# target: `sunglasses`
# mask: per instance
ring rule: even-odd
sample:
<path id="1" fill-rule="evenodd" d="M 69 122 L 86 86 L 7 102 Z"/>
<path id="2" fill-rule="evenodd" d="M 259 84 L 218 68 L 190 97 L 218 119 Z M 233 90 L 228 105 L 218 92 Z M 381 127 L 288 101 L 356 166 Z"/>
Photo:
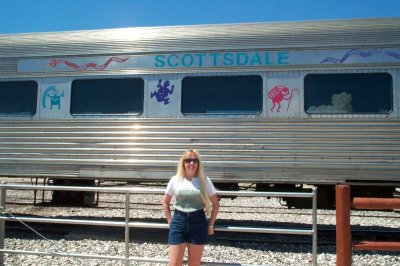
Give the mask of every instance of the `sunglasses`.
<path id="1" fill-rule="evenodd" d="M 185 159 L 184 162 L 189 164 L 192 163 L 197 163 L 195 164 L 199 163 L 199 159 L 195 158 L 187 158 L 189 159 Z"/>

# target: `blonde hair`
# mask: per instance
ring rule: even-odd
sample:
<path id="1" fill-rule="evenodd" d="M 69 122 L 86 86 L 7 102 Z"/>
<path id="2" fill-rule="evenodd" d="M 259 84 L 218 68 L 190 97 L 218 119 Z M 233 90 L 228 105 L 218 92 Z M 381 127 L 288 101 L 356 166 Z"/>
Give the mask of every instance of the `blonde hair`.
<path id="1" fill-rule="evenodd" d="M 199 152 L 198 151 L 193 149 L 188 149 L 190 150 L 185 151 L 181 157 L 178 163 L 176 176 L 178 177 L 178 182 L 182 182 L 185 177 L 185 159 L 189 158 L 189 157 L 192 153 L 199 161 L 197 169 L 195 175 L 199 179 L 200 183 L 200 187 L 201 197 L 204 204 L 206 213 L 209 214 L 211 210 L 210 198 L 206 190 L 206 178 L 203 167 Z"/>

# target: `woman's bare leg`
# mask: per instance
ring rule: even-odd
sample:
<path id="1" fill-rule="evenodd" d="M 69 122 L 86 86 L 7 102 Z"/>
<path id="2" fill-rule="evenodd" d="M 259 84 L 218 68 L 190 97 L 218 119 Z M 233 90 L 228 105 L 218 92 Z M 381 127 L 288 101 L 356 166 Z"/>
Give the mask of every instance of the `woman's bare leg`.
<path id="1" fill-rule="evenodd" d="M 188 244 L 188 265 L 191 266 L 200 266 L 203 253 L 204 249 L 204 245 L 202 245 Z"/>
<path id="2" fill-rule="evenodd" d="M 187 243 L 181 243 L 183 244 L 171 245 L 169 247 L 169 266 L 182 266 L 183 264 L 183 259 L 185 250 Z"/>

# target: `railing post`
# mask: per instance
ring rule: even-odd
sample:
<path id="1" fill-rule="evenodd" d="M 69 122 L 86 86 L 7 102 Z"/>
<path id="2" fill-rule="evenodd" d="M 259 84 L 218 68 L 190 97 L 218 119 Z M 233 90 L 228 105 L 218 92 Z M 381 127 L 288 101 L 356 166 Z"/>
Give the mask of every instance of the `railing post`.
<path id="1" fill-rule="evenodd" d="M 312 218 L 313 238 L 312 251 L 313 255 L 313 266 L 316 266 L 317 264 L 317 234 L 318 230 L 317 225 L 317 189 L 315 186 L 312 190 L 312 209 L 313 207 L 312 214 Z"/>
<path id="2" fill-rule="evenodd" d="M 351 236 L 350 219 L 350 186 L 346 185 L 336 185 L 336 238 L 337 266 L 350 266 L 352 258 Z"/>
<path id="3" fill-rule="evenodd" d="M 4 219 L 0 219 L 0 249 L 4 250 L 5 234 L 5 221 Z M 3 210 L 7 209 L 6 208 L 6 189 L 3 187 L 1 187 L 0 192 L 0 208 Z M 0 252 L 0 265 L 3 266 L 4 264 L 4 252 Z M 1 185 L 3 185 L 6 183 L 3 181 L 1 181 Z M 2 210 L 3 214 L 4 216 L 5 214 Z"/>
<path id="4" fill-rule="evenodd" d="M 128 266 L 129 264 L 129 238 L 130 240 L 129 232 L 130 228 L 129 227 L 129 219 L 130 201 L 130 195 L 129 191 L 126 192 L 125 209 L 125 265 Z"/>

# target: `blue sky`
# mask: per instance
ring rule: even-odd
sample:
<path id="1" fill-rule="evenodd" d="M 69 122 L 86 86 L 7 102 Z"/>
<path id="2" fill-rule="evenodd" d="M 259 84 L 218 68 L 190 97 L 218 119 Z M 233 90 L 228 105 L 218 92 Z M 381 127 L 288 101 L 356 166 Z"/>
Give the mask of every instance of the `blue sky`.
<path id="1" fill-rule="evenodd" d="M 269 22 L 359 18 L 388 17 L 400 17 L 400 0 L 200 0 L 194 1 L 186 0 L 0 0 L 0 34 L 38 32 L 102 29 L 124 27 L 182 25 L 257 22 Z"/>

